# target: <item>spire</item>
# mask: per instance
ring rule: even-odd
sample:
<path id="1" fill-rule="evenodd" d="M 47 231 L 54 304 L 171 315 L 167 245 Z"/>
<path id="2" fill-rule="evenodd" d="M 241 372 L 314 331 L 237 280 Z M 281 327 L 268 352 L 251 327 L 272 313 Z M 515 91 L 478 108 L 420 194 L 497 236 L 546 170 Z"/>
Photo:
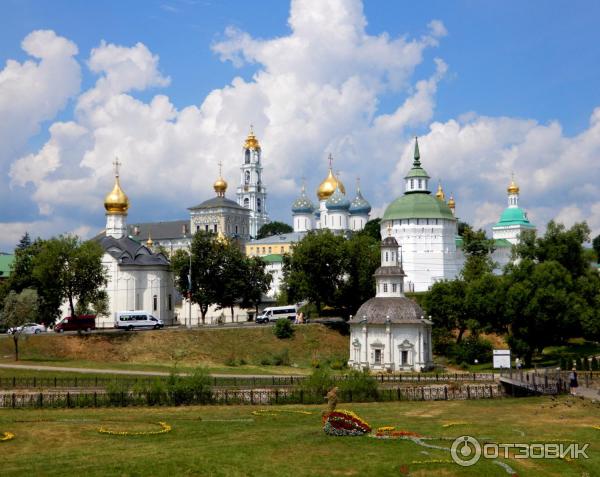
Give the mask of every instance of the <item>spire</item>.
<path id="1" fill-rule="evenodd" d="M 420 155 L 417 136 L 415 136 L 415 140 L 414 157 L 413 167 L 421 167 L 420 159 Z"/>

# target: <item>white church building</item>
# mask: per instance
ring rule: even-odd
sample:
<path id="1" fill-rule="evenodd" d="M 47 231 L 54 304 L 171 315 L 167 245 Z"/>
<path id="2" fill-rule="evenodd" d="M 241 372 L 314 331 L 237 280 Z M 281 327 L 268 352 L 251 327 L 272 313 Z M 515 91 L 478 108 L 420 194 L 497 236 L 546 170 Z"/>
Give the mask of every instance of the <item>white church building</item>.
<path id="1" fill-rule="evenodd" d="M 424 371 L 433 368 L 432 353 L 431 322 L 424 317 L 424 312 L 416 302 L 404 296 L 404 272 L 398 243 L 394 237 L 388 236 L 381 243 L 381 265 L 374 274 L 376 281 L 376 296 L 365 302 L 350 321 L 350 358 L 347 364 L 351 367 L 376 371 Z"/>

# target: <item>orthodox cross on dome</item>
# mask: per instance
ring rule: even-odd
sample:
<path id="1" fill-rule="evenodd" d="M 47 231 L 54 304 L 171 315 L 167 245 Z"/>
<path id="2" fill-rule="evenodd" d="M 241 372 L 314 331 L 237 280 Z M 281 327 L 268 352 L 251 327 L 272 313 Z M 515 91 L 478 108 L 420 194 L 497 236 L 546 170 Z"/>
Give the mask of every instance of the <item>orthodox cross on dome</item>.
<path id="1" fill-rule="evenodd" d="M 112 164 L 113 164 L 114 168 L 115 177 L 119 177 L 119 167 L 123 164 L 119 161 L 118 157 L 115 157 L 115 159 Z"/>
<path id="2" fill-rule="evenodd" d="M 356 184 L 357 192 L 360 191 L 360 177 L 357 176 L 356 179 Z"/>
<path id="3" fill-rule="evenodd" d="M 332 169 L 333 157 L 331 153 L 329 153 L 328 158 L 329 163 L 329 167 L 330 171 Z"/>
<path id="4" fill-rule="evenodd" d="M 219 171 L 219 177 L 222 177 L 222 161 L 221 159 L 218 163 Z"/>

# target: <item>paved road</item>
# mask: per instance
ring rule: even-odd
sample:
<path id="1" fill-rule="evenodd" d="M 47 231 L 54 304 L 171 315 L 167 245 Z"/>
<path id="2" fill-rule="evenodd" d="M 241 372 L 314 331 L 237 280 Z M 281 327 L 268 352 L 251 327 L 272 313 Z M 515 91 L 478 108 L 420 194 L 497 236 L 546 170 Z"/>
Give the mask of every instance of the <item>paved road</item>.
<path id="1" fill-rule="evenodd" d="M 91 374 L 133 375 L 136 376 L 169 376 L 171 372 L 151 371 L 123 370 L 115 369 L 105 369 L 87 368 L 71 367 L 51 366 L 35 365 L 13 364 L 0 364 L 0 369 L 23 369 L 39 371 L 48 371 L 69 372 Z M 211 376 L 216 377 L 245 378 L 251 379 L 254 378 L 265 378 L 298 377 L 303 375 L 275 375 L 253 374 L 227 374 L 211 373 Z"/>

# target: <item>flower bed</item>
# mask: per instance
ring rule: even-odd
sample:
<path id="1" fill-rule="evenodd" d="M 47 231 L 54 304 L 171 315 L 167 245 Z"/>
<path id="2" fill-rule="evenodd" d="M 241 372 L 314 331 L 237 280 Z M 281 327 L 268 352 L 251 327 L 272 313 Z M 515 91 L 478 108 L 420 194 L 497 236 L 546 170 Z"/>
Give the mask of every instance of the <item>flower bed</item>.
<path id="1" fill-rule="evenodd" d="M 334 436 L 360 436 L 371 432 L 371 428 L 368 423 L 367 423 L 354 413 L 352 411 L 344 410 L 337 410 L 323 415 L 323 429 L 326 434 Z"/>
<path id="2" fill-rule="evenodd" d="M 1 434 L 0 435 L 0 442 L 3 442 L 11 440 L 15 438 L 15 436 L 13 433 L 9 432 L 5 432 Z"/>
<path id="3" fill-rule="evenodd" d="M 120 436 L 143 436 L 164 434 L 172 431 L 172 427 L 170 425 L 161 421 L 157 423 L 160 427 L 160 430 L 152 431 L 118 431 L 107 429 L 103 427 L 98 428 L 98 432 L 104 434 Z"/>

